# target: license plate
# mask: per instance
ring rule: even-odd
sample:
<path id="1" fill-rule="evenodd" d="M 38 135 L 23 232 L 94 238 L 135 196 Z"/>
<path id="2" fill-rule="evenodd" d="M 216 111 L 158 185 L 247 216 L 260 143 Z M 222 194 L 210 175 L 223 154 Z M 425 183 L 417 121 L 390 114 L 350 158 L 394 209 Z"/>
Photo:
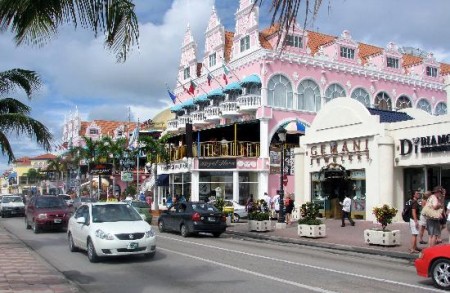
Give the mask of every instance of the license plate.
<path id="1" fill-rule="evenodd" d="M 60 223 L 63 221 L 60 219 L 54 219 L 54 223 Z"/>
<path id="2" fill-rule="evenodd" d="M 138 248 L 138 243 L 136 242 L 130 242 L 128 245 L 127 249 L 134 249 Z"/>
<path id="3" fill-rule="evenodd" d="M 208 221 L 211 222 L 215 222 L 216 221 L 215 217 L 208 217 Z"/>

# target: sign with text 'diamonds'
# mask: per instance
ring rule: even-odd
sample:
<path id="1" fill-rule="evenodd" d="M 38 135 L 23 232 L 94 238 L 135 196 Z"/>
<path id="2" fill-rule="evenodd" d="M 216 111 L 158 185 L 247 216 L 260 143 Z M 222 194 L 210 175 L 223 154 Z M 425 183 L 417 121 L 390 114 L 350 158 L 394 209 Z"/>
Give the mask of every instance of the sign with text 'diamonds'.
<path id="1" fill-rule="evenodd" d="M 236 159 L 203 159 L 199 160 L 199 169 L 235 169 L 236 167 Z"/>

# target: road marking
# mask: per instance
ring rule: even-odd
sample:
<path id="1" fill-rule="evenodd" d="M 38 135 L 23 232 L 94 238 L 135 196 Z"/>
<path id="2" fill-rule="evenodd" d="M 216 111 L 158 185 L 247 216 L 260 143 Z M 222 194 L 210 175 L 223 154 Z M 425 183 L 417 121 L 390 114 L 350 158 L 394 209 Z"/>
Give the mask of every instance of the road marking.
<path id="1" fill-rule="evenodd" d="M 316 292 L 327 293 L 337 293 L 337 292 L 309 286 L 301 283 L 289 281 L 289 280 L 279 278 L 249 270 L 240 268 L 222 263 L 216 261 L 195 256 L 164 248 L 158 247 L 158 250 L 162 250 L 168 252 L 180 255 L 201 261 L 205 262 L 224 267 L 229 269 L 234 270 L 245 273 L 271 280 L 279 282 L 284 284 L 288 284 L 294 286 Z"/>
<path id="2" fill-rule="evenodd" d="M 385 279 L 368 276 L 347 272 L 338 271 L 333 269 L 311 265 L 299 263 L 287 260 L 282 260 L 266 256 L 235 250 L 220 247 L 204 244 L 194 242 L 181 239 L 173 238 L 165 236 L 158 234 L 157 238 L 158 237 L 170 240 L 172 240 L 184 243 L 191 244 L 228 252 L 240 254 L 248 256 L 261 258 L 264 259 L 283 263 L 309 268 L 345 275 L 375 281 L 408 287 L 417 289 L 426 290 L 432 292 L 446 292 L 441 290 L 433 288 L 415 285 L 413 284 L 399 282 Z"/>

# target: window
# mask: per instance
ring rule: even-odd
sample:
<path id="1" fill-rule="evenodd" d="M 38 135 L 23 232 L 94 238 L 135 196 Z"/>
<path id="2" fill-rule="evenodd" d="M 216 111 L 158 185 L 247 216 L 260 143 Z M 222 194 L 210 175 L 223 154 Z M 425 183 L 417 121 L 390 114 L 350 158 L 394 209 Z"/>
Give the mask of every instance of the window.
<path id="1" fill-rule="evenodd" d="M 406 96 L 400 96 L 397 101 L 396 104 L 396 109 L 398 109 L 411 108 L 412 106 L 411 100 Z"/>
<path id="2" fill-rule="evenodd" d="M 341 47 L 340 50 L 340 56 L 344 58 L 350 59 L 354 59 L 354 56 L 355 50 L 347 47 Z"/>
<path id="3" fill-rule="evenodd" d="M 365 107 L 369 107 L 370 105 L 370 98 L 369 94 L 365 89 L 361 88 L 356 88 L 351 95 L 351 99 L 352 98 L 362 103 Z"/>
<path id="4" fill-rule="evenodd" d="M 328 102 L 332 99 L 339 97 L 345 97 L 346 95 L 344 88 L 338 84 L 331 84 L 327 89 L 325 93 L 326 98 L 326 102 Z"/>
<path id="5" fill-rule="evenodd" d="M 375 101 L 375 106 L 377 109 L 384 110 L 392 110 L 392 103 L 390 98 L 385 92 L 381 92 L 376 96 Z"/>
<path id="6" fill-rule="evenodd" d="M 293 95 L 292 86 L 289 80 L 285 77 L 281 75 L 274 75 L 270 80 L 268 84 L 268 105 L 271 106 L 285 108 L 292 108 L 292 103 Z"/>
<path id="7" fill-rule="evenodd" d="M 209 55 L 209 67 L 212 67 L 216 65 L 216 53 L 212 53 L 214 54 Z"/>
<path id="8" fill-rule="evenodd" d="M 245 93 L 250 94 L 257 95 L 261 95 L 261 85 L 255 84 L 253 84 L 247 88 L 247 92 Z"/>
<path id="9" fill-rule="evenodd" d="M 444 102 L 440 102 L 436 105 L 435 114 L 436 115 L 443 115 L 447 114 L 447 106 Z"/>
<path id="10" fill-rule="evenodd" d="M 302 37 L 298 36 L 291 35 L 287 35 L 286 43 L 287 45 L 292 47 L 301 48 L 303 47 L 302 42 Z"/>
<path id="11" fill-rule="evenodd" d="M 321 104 L 320 88 L 316 82 L 310 79 L 306 79 L 301 82 L 298 87 L 298 95 L 297 108 L 300 110 L 312 111 L 316 111 L 320 110 Z"/>
<path id="12" fill-rule="evenodd" d="M 425 99 L 421 99 L 417 104 L 417 108 L 423 110 L 428 113 L 430 114 L 432 113 L 431 108 L 431 106 L 429 102 Z"/>
<path id="13" fill-rule="evenodd" d="M 240 40 L 240 51 L 242 52 L 249 49 L 250 47 L 250 37 L 248 36 L 246 36 Z"/>
<path id="14" fill-rule="evenodd" d="M 435 67 L 427 66 L 426 69 L 426 75 L 432 77 L 437 77 L 437 68 Z"/>
<path id="15" fill-rule="evenodd" d="M 92 128 L 89 129 L 89 134 L 92 135 L 97 135 L 98 133 L 98 129 Z"/>
<path id="16" fill-rule="evenodd" d="M 184 72 L 184 78 L 185 80 L 190 78 L 190 67 L 186 67 L 188 68 L 185 68 L 183 74 Z"/>
<path id="17" fill-rule="evenodd" d="M 387 57 L 387 67 L 391 68 L 395 68 L 398 69 L 399 67 L 399 59 L 397 58 Z"/>

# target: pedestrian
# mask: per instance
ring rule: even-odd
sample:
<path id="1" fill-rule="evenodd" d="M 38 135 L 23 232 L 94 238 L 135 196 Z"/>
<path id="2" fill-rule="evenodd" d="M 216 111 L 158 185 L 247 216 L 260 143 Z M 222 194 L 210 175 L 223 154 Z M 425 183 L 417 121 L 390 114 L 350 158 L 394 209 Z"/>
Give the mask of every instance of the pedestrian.
<path id="1" fill-rule="evenodd" d="M 420 196 L 420 195 L 419 191 L 414 191 L 411 197 L 411 209 L 410 220 L 409 225 L 410 223 L 411 239 L 411 243 L 410 250 L 409 248 L 410 253 L 418 253 L 421 251 L 420 250 L 417 246 L 417 237 L 419 233 L 419 229 L 420 225 L 419 223 L 420 213 L 418 200 Z"/>
<path id="2" fill-rule="evenodd" d="M 439 238 L 441 234 L 441 226 L 439 221 L 439 217 L 436 215 L 432 215 L 435 217 L 430 217 L 430 213 L 427 209 L 434 210 L 434 213 L 438 213 L 439 210 L 442 209 L 441 203 L 439 198 L 442 193 L 439 187 L 435 187 L 431 196 L 427 199 L 427 204 L 424 209 L 428 211 L 424 215 L 427 216 L 427 231 L 429 235 L 429 247 L 437 245 L 438 236 Z M 442 211 L 439 212 L 442 218 Z"/>
<path id="3" fill-rule="evenodd" d="M 426 228 L 426 217 L 421 213 L 420 212 L 419 223 L 419 232 L 418 239 L 420 244 L 427 244 L 428 242 L 423 239 Z M 422 210 L 425 206 L 428 199 L 431 194 L 431 192 L 429 191 L 427 191 L 423 194 L 422 199 L 420 202 L 420 210 Z"/>
<path id="4" fill-rule="evenodd" d="M 280 204 L 279 199 L 280 201 L 280 196 L 277 192 L 277 194 L 271 198 L 271 205 L 275 214 L 275 218 L 279 219 Z"/>
<path id="5" fill-rule="evenodd" d="M 247 212 L 250 213 L 253 211 L 254 203 L 253 194 L 250 194 L 250 195 L 247 200 L 246 204 L 246 208 L 245 206 Z"/>
<path id="6" fill-rule="evenodd" d="M 347 195 L 345 195 L 344 201 L 339 203 L 342 205 L 342 222 L 341 227 L 345 227 L 345 218 L 347 218 L 352 226 L 355 226 L 355 222 L 352 220 L 351 215 L 351 202 L 352 204 L 350 197 Z"/>
<path id="7" fill-rule="evenodd" d="M 447 219 L 446 226 L 449 236 L 448 242 L 450 243 L 450 201 L 449 201 L 446 207 L 446 213 Z"/>
<path id="8" fill-rule="evenodd" d="M 291 196 L 292 195 L 288 194 L 287 195 L 285 202 L 286 218 L 286 222 L 289 226 L 291 224 L 292 218 L 292 212 L 294 208 L 294 201 Z"/>

